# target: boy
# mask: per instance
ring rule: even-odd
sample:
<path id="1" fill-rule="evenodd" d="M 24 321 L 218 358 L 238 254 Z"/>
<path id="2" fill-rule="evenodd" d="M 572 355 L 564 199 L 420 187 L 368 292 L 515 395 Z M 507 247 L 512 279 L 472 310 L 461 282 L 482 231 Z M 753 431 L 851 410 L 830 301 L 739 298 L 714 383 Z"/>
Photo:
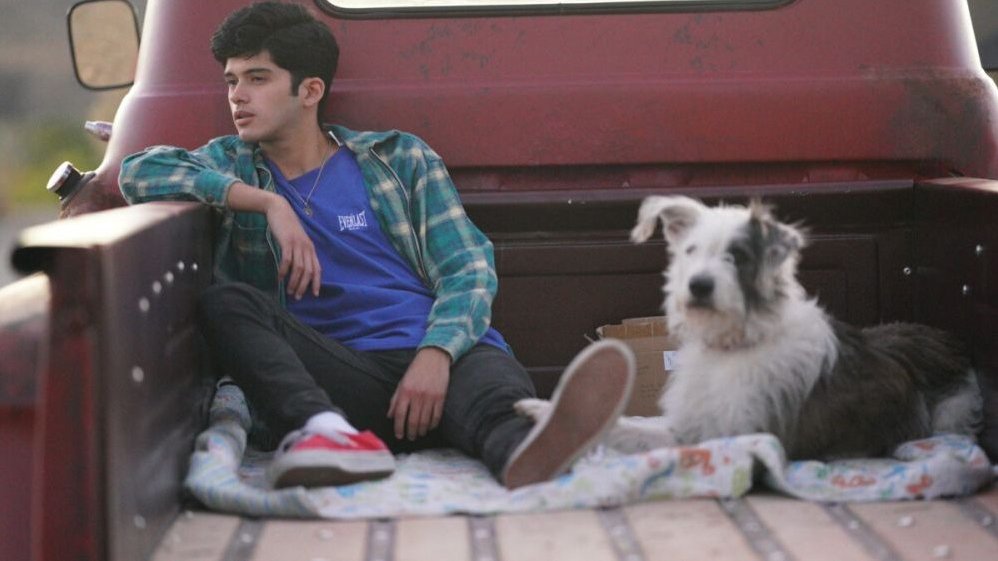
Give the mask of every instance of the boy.
<path id="1" fill-rule="evenodd" d="M 509 488 L 546 480 L 567 468 L 621 412 L 633 378 L 633 359 L 618 343 L 595 344 L 577 357 L 563 375 L 550 419 L 535 426 L 515 413 L 513 403 L 535 395 L 532 383 L 489 320 L 497 284 L 490 242 L 467 218 L 441 159 L 417 137 L 396 131 L 358 132 L 337 126 L 323 128 L 320 120 L 339 53 L 329 29 L 300 6 L 265 1 L 236 11 L 223 22 L 211 40 L 214 57 L 222 64 L 236 135 L 215 139 L 194 151 L 158 146 L 124 159 L 119 184 L 127 201 L 192 200 L 213 206 L 222 215 L 215 254 L 215 284 L 201 298 L 199 320 L 221 372 L 234 378 L 268 426 L 284 436 L 268 474 L 275 487 L 333 485 L 386 476 L 394 470 L 394 453 L 438 446 L 452 446 L 480 459 Z"/>

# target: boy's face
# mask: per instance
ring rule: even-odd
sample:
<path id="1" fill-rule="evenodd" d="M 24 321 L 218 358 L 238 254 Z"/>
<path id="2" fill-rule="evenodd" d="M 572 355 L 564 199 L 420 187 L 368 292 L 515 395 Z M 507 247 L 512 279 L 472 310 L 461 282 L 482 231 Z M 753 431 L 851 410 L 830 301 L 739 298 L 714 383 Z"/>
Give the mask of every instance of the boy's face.
<path id="1" fill-rule="evenodd" d="M 291 96 L 291 73 L 274 63 L 269 52 L 264 51 L 247 58 L 228 58 L 225 66 L 224 75 L 228 88 L 230 111 L 239 137 L 246 142 L 274 141 L 280 138 L 303 117 L 306 108 L 301 102 L 301 96 Z"/>

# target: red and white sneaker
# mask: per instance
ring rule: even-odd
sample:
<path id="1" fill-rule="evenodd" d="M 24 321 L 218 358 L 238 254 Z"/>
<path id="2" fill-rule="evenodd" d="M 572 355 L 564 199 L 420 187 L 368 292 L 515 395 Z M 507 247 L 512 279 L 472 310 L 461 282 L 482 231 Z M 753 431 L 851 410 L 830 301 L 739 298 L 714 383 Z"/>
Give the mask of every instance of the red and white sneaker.
<path id="1" fill-rule="evenodd" d="M 369 431 L 353 434 L 339 432 L 329 435 L 300 430 L 289 433 L 283 440 L 266 475 L 275 489 L 294 486 L 313 487 L 334 486 L 387 477 L 395 470 L 394 457 L 383 442 Z"/>

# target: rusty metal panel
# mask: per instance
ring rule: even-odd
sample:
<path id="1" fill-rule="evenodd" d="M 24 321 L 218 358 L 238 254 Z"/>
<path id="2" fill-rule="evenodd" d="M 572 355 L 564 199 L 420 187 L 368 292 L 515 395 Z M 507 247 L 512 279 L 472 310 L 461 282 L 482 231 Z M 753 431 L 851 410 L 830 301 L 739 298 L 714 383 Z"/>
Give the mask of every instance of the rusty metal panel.
<path id="1" fill-rule="evenodd" d="M 462 191 L 495 191 L 519 198 L 509 187 L 524 170 L 567 174 L 562 185 L 536 181 L 529 189 L 573 188 L 570 176 L 613 167 L 625 178 L 657 165 L 663 185 L 699 187 L 727 183 L 716 175 L 722 169 L 739 184 L 804 184 L 819 180 L 826 171 L 874 178 L 881 163 L 894 164 L 897 178 L 942 176 L 953 170 L 969 176 L 998 177 L 998 89 L 981 68 L 965 3 L 948 0 L 797 0 L 779 8 L 746 12 L 711 10 L 579 15 L 523 14 L 513 18 L 484 16 L 352 19 L 320 14 L 340 41 L 342 57 L 325 118 L 357 129 L 403 129 L 423 136 L 448 163 Z M 122 204 L 117 187 L 117 166 L 124 155 L 158 143 L 193 148 L 216 136 L 233 133 L 219 67 L 206 49 L 211 33 L 226 15 L 245 0 L 149 2 L 136 82 L 116 116 L 115 129 L 98 176 L 75 206 Z M 634 179 L 604 182 L 592 189 L 625 190 Z M 799 169 L 787 180 L 767 180 L 768 175 L 790 171 L 781 165 Z"/>
<path id="2" fill-rule="evenodd" d="M 38 378 L 38 410 L 33 438 L 36 464 L 32 482 L 31 535 L 32 559 L 42 561 L 61 559 L 97 560 L 104 557 L 104 530 L 102 462 L 99 457 L 100 449 L 99 394 L 97 390 L 94 319 L 92 301 L 96 286 L 93 262 L 85 251 L 71 249 L 52 256 L 44 270 L 50 281 L 52 299 L 49 331 L 47 341 L 48 359 Z"/>
<path id="3" fill-rule="evenodd" d="M 396 128 L 417 132 L 431 142 L 452 167 L 533 166 L 666 162 L 845 162 L 936 159 L 971 173 L 998 173 L 996 157 L 998 94 L 981 69 L 965 7 L 948 0 L 921 1 L 916 9 L 907 0 L 800 0 L 776 9 L 743 12 L 715 11 L 580 15 L 531 15 L 526 9 L 520 17 L 446 17 L 347 19 L 321 15 L 337 37 L 343 54 L 327 117 L 366 130 Z M 132 96 L 119 118 L 128 123 L 117 140 L 126 153 L 158 141 L 190 146 L 231 130 L 218 66 L 203 47 L 211 32 L 236 3 L 187 1 L 151 4 L 144 31 L 144 60 Z M 202 119 L 183 119 L 194 105 L 206 108 Z M 177 44 L 204 51 L 178 56 Z"/>
<path id="4" fill-rule="evenodd" d="M 209 209 L 186 203 L 159 203 L 97 213 L 25 230 L 13 262 L 23 270 L 43 269 L 50 279 L 52 298 L 49 361 L 40 378 L 40 421 L 34 437 L 39 451 L 38 474 L 33 490 L 33 554 L 35 560 L 80 559 L 96 561 L 146 559 L 179 508 L 181 480 L 195 433 L 203 421 L 203 404 L 210 381 L 204 377 L 193 324 L 194 295 L 209 282 L 211 266 Z"/>
<path id="5" fill-rule="evenodd" d="M 159 223 L 101 250 L 101 292 L 108 297 L 102 301 L 101 350 L 101 373 L 106 411 L 104 422 L 109 550 L 108 560 L 145 559 L 179 508 L 180 484 L 186 472 L 194 434 L 203 427 L 212 383 L 203 360 L 196 326 L 195 308 L 198 294 L 211 280 L 211 247 L 206 208 Z"/>
<path id="6" fill-rule="evenodd" d="M 41 274 L 36 274 L 0 288 L 0 407 L 34 407 L 36 395 L 36 376 L 44 358 L 44 336 L 48 330 L 49 290 L 48 278 Z"/>
<path id="7" fill-rule="evenodd" d="M 998 318 L 998 231 L 995 227 L 995 218 L 998 214 L 998 181 L 967 178 L 952 178 L 922 182 L 916 185 L 916 217 L 919 225 L 916 231 L 917 267 L 916 319 L 948 329 L 958 334 L 971 345 L 974 360 L 985 395 L 985 427 L 979 441 L 993 462 L 998 460 Z"/>
<path id="8" fill-rule="evenodd" d="M 48 327 L 49 285 L 46 275 L 37 274 L 0 288 L 0 456 L 3 467 L 0 471 L 0 535 L 5 536 L 0 542 L 0 558 L 13 560 L 28 559 L 30 554 L 30 525 L 31 497 L 30 493 L 33 475 L 35 445 L 32 440 L 37 406 L 36 392 L 38 372 L 44 367 Z"/>

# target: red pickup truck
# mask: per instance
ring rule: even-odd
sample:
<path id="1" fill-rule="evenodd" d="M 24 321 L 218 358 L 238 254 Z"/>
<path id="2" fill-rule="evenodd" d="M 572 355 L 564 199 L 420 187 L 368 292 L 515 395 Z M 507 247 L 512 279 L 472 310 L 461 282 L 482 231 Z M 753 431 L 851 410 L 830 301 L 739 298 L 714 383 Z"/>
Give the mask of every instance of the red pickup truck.
<path id="1" fill-rule="evenodd" d="M 626 239 L 640 201 L 649 194 L 686 194 L 712 202 L 764 197 L 783 218 L 806 222 L 814 238 L 801 263 L 801 282 L 833 315 L 857 325 L 908 319 L 948 329 L 969 343 L 986 392 L 987 424 L 979 442 L 994 463 L 998 456 L 998 174 L 998 88 L 982 67 L 967 4 L 961 0 L 675 0 L 580 2 L 387 1 L 300 0 L 329 24 L 343 51 L 326 118 L 355 128 L 411 130 L 443 155 L 471 218 L 494 242 L 500 285 L 493 320 L 530 371 L 541 394 L 549 394 L 564 367 L 597 326 L 660 313 L 663 245 L 632 246 Z M 148 0 L 140 49 L 131 7 L 121 0 L 81 2 L 69 14 L 79 78 L 99 88 L 129 84 L 134 59 L 134 83 L 115 117 L 104 161 L 93 173 L 55 177 L 66 219 L 23 231 L 12 262 L 29 277 L 0 290 L 0 449 L 4 480 L 0 492 L 0 558 L 41 560 L 239 559 L 302 556 L 318 527 L 338 533 L 341 547 L 327 558 L 380 559 L 379 531 L 395 536 L 394 558 L 652 559 L 670 554 L 692 558 L 773 559 L 723 507 L 709 501 L 651 504 L 618 511 L 637 537 L 626 547 L 588 511 L 564 513 L 534 529 L 541 519 L 497 516 L 483 535 L 479 519 L 390 520 L 343 523 L 267 522 L 187 511 L 180 485 L 213 388 L 193 323 L 194 296 L 211 282 L 213 213 L 186 203 L 161 203 L 124 208 L 116 180 L 121 157 L 155 143 L 193 147 L 232 131 L 221 73 L 207 47 L 211 31 L 244 0 Z M 958 507 L 982 514 L 977 522 L 945 501 L 854 508 L 864 533 L 805 503 L 762 496 L 748 498 L 785 558 L 813 559 L 848 549 L 873 559 L 976 558 L 966 551 L 998 551 L 998 497 L 993 490 Z M 901 536 L 879 518 L 925 512 L 919 536 Z M 970 549 L 910 549 L 938 532 Z M 594 538 L 614 547 L 589 547 Z"/>

